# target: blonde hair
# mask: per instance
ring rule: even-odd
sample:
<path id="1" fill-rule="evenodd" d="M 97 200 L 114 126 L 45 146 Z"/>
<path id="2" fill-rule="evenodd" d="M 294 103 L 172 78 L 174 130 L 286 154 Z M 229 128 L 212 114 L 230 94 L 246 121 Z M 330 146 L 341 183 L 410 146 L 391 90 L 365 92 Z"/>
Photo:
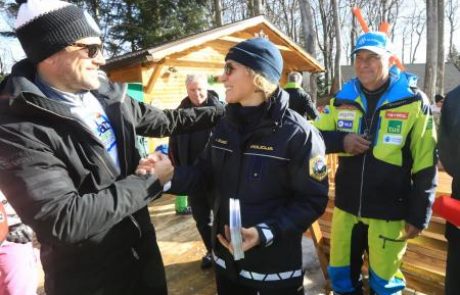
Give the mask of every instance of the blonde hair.
<path id="1" fill-rule="evenodd" d="M 247 68 L 249 72 L 253 78 L 253 83 L 258 89 L 258 91 L 262 92 L 264 95 L 264 100 L 267 100 L 274 92 L 277 89 L 278 85 L 273 83 L 274 82 L 269 81 L 263 76 L 259 73 L 256 72 L 250 68 Z"/>

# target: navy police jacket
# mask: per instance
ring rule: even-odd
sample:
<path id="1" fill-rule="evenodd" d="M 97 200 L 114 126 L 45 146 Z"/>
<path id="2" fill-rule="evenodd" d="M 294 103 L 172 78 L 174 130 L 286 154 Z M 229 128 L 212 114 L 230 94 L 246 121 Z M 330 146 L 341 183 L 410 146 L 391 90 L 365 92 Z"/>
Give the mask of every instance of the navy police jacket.
<path id="1" fill-rule="evenodd" d="M 172 182 L 172 190 L 177 193 L 189 192 L 205 185 L 214 191 L 214 251 L 217 270 L 246 284 L 254 287 L 263 286 L 268 287 L 297 286 L 302 283 L 303 274 L 301 268 L 302 259 L 301 246 L 302 233 L 324 212 L 327 202 L 328 185 L 324 143 L 317 129 L 294 111 L 288 108 L 288 94 L 282 90 L 277 90 L 267 103 L 267 108 L 253 128 L 241 135 L 240 118 L 235 118 L 227 105 L 226 115 L 218 124 L 205 150 L 193 167 L 177 167 Z M 236 262 L 228 251 L 215 240 L 217 233 L 224 234 L 224 225 L 229 224 L 229 198 L 236 198 L 240 200 L 242 226 L 246 228 L 257 226 L 262 244 L 245 252 L 245 258 Z"/>

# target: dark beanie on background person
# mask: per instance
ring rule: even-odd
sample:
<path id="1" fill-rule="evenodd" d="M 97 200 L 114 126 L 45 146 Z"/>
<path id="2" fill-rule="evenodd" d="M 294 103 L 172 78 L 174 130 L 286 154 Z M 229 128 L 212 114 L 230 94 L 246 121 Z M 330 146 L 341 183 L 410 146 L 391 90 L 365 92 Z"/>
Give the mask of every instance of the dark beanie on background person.
<path id="1" fill-rule="evenodd" d="M 279 49 L 270 41 L 264 38 L 252 38 L 239 43 L 230 49 L 224 60 L 232 60 L 244 65 L 259 73 L 272 83 L 277 84 L 279 82 L 283 68 L 283 60 Z"/>
<path id="2" fill-rule="evenodd" d="M 23 0 L 15 2 L 21 5 L 19 9 L 15 24 L 15 28 L 16 34 L 29 60 L 34 63 L 38 63 L 80 39 L 90 37 L 99 37 L 102 33 L 94 20 L 87 12 L 73 4 L 67 2 L 55 0 Z"/>
<path id="3" fill-rule="evenodd" d="M 435 96 L 435 103 L 437 103 L 443 101 L 445 98 L 443 95 L 437 94 Z"/>

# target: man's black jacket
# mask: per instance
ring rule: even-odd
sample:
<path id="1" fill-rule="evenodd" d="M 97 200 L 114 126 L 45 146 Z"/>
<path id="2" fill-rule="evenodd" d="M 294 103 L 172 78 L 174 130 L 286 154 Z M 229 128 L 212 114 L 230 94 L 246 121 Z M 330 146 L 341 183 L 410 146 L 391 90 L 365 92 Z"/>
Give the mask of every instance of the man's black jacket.
<path id="1" fill-rule="evenodd" d="M 440 131 L 438 144 L 441 162 L 448 173 L 453 177 L 452 188 L 452 197 L 460 200 L 460 86 L 459 86 L 447 94 L 442 109 L 441 114 Z M 446 230 L 446 236 L 449 240 L 454 239 L 460 242 L 460 230 L 450 223 L 447 223 Z"/>
<path id="2" fill-rule="evenodd" d="M 120 163 L 120 173 L 114 165 L 102 142 L 82 123 L 70 113 L 68 105 L 45 97 L 34 84 L 35 68 L 25 59 L 14 66 L 12 74 L 3 81 L 0 88 L 0 188 L 23 221 L 33 228 L 41 245 L 41 254 L 47 294 L 108 294 L 108 286 L 119 284 L 128 288 L 129 278 L 123 276 L 142 272 L 143 280 L 155 284 L 155 275 L 162 276 L 161 260 L 151 264 L 153 255 L 159 255 L 154 232 L 146 205 L 162 193 L 162 187 L 155 175 L 137 176 L 133 174 L 141 157 L 135 147 L 136 135 L 155 137 L 169 136 L 179 130 L 186 132 L 199 128 L 210 128 L 223 112 L 215 108 L 175 110 L 161 110 L 135 101 L 127 96 L 123 85 L 110 83 L 102 78 L 99 91 L 93 91 L 109 118 L 115 132 Z M 120 289 L 116 294 L 129 294 Z"/>
<path id="3" fill-rule="evenodd" d="M 294 88 L 289 87 L 284 90 L 289 94 L 289 108 L 290 108 L 309 120 L 315 120 L 319 114 L 309 94 L 307 93 L 300 87 Z"/>
<path id="4" fill-rule="evenodd" d="M 205 147 L 209 139 L 211 132 L 211 127 L 210 129 L 200 130 L 188 133 L 174 135 L 170 137 L 169 144 L 169 155 L 171 159 L 176 166 L 187 165 L 192 165 L 197 157 Z M 223 104 L 219 100 L 217 95 L 218 94 L 211 90 L 208 93 L 207 100 L 201 106 L 214 106 L 223 107 Z M 183 99 L 177 109 L 190 108 L 194 107 L 188 96 Z"/>

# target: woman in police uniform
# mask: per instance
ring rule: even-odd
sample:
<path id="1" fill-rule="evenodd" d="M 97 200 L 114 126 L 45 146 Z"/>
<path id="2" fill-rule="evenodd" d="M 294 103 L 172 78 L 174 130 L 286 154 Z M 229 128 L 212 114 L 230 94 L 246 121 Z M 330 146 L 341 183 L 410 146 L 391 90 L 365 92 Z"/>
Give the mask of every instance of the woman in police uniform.
<path id="1" fill-rule="evenodd" d="M 327 202 L 327 171 L 324 158 L 325 146 L 318 131 L 303 118 L 288 108 L 288 94 L 279 88 L 278 83 L 282 73 L 283 63 L 279 50 L 265 38 L 254 38 L 242 42 L 231 48 L 226 57 L 225 72 L 221 78 L 226 90 L 226 116 L 218 123 L 205 151 L 194 167 L 176 167 L 172 184 L 172 192 L 188 192 L 200 186 L 207 186 L 215 192 L 214 208 L 215 216 L 213 228 L 213 248 L 216 270 L 218 294 L 266 294 L 303 294 L 303 280 L 301 244 L 302 233 L 324 212 Z M 235 260 L 229 230 L 229 203 L 230 197 L 240 202 L 242 246 L 244 258 Z"/>

